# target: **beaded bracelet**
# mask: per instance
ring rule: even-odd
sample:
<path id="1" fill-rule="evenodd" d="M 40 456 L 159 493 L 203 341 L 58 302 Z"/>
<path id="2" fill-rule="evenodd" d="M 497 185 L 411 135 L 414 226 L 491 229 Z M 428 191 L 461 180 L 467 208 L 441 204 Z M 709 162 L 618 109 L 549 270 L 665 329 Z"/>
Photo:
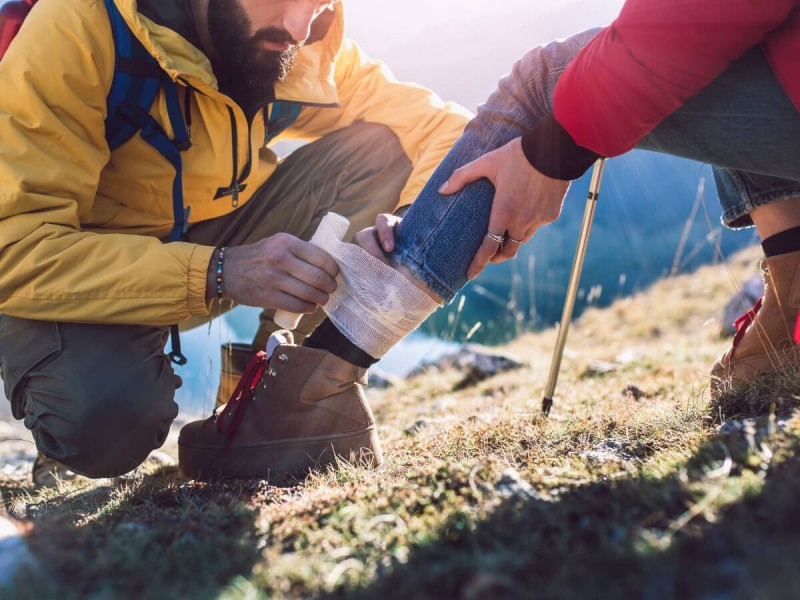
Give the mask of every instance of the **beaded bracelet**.
<path id="1" fill-rule="evenodd" d="M 217 296 L 220 300 L 223 299 L 223 277 L 224 257 L 226 250 L 227 252 L 228 247 L 221 247 L 219 250 L 218 259 L 216 267 L 216 274 Z"/>

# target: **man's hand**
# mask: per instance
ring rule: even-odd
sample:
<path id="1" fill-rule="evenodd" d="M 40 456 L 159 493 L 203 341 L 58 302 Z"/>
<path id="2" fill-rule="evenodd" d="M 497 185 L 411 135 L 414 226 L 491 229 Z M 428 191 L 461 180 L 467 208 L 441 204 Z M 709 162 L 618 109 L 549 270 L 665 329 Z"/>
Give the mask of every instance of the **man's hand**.
<path id="1" fill-rule="evenodd" d="M 281 233 L 252 244 L 230 248 L 225 252 L 223 277 L 224 297 L 242 305 L 266 308 L 274 308 L 295 313 L 311 313 L 328 301 L 329 294 L 337 289 L 335 278 L 339 271 L 338 265 L 325 251 L 292 235 Z M 216 298 L 216 253 L 210 264 L 207 286 L 207 298 Z"/>
<path id="2" fill-rule="evenodd" d="M 384 255 L 392 252 L 395 246 L 394 233 L 394 227 L 401 221 L 400 217 L 390 214 L 379 214 L 376 218 L 374 226 L 360 231 L 355 235 L 354 242 L 373 256 L 387 263 Z"/>
<path id="3" fill-rule="evenodd" d="M 488 232 L 507 237 L 503 245 L 489 237 L 485 237 L 468 270 L 470 280 L 480 273 L 489 262 L 502 262 L 516 256 L 521 244 L 528 241 L 538 228 L 557 219 L 560 213 L 564 198 L 571 182 L 552 179 L 538 172 L 527 160 L 522 150 L 521 141 L 518 137 L 507 144 L 456 170 L 450 178 L 438 191 L 442 194 L 450 195 L 459 191 L 467 184 L 482 178 L 488 179 L 494 186 L 496 191 L 489 223 Z"/>

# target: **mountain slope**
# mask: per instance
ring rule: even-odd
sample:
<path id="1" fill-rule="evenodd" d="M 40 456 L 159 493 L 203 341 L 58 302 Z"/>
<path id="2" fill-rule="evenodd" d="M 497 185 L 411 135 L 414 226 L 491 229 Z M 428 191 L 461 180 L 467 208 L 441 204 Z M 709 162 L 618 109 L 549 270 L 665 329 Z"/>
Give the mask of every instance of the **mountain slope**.
<path id="1" fill-rule="evenodd" d="M 464 375 L 453 371 L 429 373 L 384 392 L 370 391 L 388 461 L 376 472 L 348 466 L 300 481 L 261 481 L 207 485 L 185 481 L 171 468 L 141 471 L 130 479 L 65 485 L 58 492 L 34 492 L 18 477 L 0 474 L 0 490 L 11 513 L 34 524 L 27 541 L 47 575 L 23 578 L 9 594 L 15 598 L 528 598 L 680 598 L 781 599 L 799 596 L 800 578 L 796 570 L 797 496 L 800 491 L 800 418 L 793 416 L 800 390 L 800 376 L 789 374 L 718 406 L 708 406 L 704 388 L 711 361 L 726 347 L 714 320 L 735 284 L 754 272 L 759 252 L 753 248 L 724 266 L 709 267 L 660 283 L 637 296 L 586 312 L 571 333 L 553 415 L 547 421 L 538 417 L 538 406 L 554 340 L 554 330 L 524 336 L 503 349 L 523 359 L 524 367 L 454 393 L 453 386 Z"/>

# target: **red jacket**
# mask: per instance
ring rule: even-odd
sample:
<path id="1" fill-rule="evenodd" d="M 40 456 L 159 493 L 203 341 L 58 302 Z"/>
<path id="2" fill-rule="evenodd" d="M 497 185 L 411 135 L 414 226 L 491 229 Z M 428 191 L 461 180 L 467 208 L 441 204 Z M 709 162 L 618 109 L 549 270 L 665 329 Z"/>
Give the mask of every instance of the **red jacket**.
<path id="1" fill-rule="evenodd" d="M 615 156 L 629 151 L 657 125 L 713 80 L 752 47 L 760 45 L 783 88 L 800 112 L 800 0 L 627 0 L 618 18 L 583 49 L 563 74 L 555 90 L 553 114 L 548 122 L 524 136 L 523 145 L 534 166 L 564 179 L 579 175 L 592 163 L 592 156 Z M 592 151 L 579 158 L 574 145 Z"/>

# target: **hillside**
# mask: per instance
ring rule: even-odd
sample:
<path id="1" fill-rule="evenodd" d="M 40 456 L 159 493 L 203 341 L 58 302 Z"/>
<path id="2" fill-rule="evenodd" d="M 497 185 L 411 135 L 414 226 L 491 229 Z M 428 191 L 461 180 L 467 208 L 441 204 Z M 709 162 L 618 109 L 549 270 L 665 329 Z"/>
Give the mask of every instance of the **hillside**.
<path id="1" fill-rule="evenodd" d="M 455 392 L 453 387 L 464 375 L 454 371 L 430 372 L 385 391 L 370 390 L 388 461 L 376 473 L 349 466 L 301 481 L 197 484 L 182 479 L 173 467 L 147 467 L 128 479 L 64 485 L 58 492 L 35 492 L 26 485 L 23 472 L 0 471 L 0 491 L 10 513 L 33 524 L 28 540 L 46 576 L 21 577 L 10 598 L 512 598 L 781 599 L 800 596 L 800 578 L 795 565 L 800 520 L 796 508 L 800 484 L 800 419 L 792 415 L 800 389 L 800 378 L 789 373 L 709 407 L 706 390 L 708 367 L 729 342 L 720 338 L 717 317 L 735 285 L 755 273 L 758 253 L 750 248 L 723 266 L 703 267 L 695 273 L 661 281 L 635 297 L 619 300 L 606 309 L 588 309 L 571 333 L 554 412 L 547 421 L 537 413 L 554 341 L 554 330 L 523 336 L 502 349 L 521 358 L 524 367 Z M 21 447 L 2 442 L 4 456 Z"/>

